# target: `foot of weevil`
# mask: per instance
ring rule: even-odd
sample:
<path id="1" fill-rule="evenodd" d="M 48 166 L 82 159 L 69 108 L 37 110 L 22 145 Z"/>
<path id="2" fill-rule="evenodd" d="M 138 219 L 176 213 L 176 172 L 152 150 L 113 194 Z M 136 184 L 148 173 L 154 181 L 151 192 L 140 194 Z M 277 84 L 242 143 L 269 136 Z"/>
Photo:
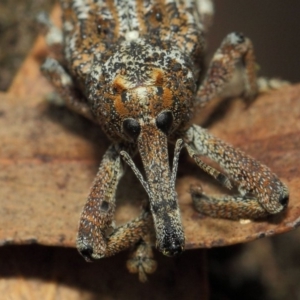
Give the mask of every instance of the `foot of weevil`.
<path id="1" fill-rule="evenodd" d="M 93 260 L 92 254 L 93 256 L 93 250 L 92 246 L 88 245 L 85 246 L 81 248 L 78 247 L 78 250 L 81 255 L 82 255 L 86 262 L 92 262 Z"/>
<path id="2" fill-rule="evenodd" d="M 155 261 L 153 257 L 153 253 L 151 245 L 151 243 L 142 240 L 137 243 L 137 244 L 126 264 L 127 268 L 128 269 L 130 273 L 137 273 L 141 282 L 146 282 L 147 280 L 147 276 L 148 274 L 152 274 L 156 270 L 157 266 L 157 262 Z"/>

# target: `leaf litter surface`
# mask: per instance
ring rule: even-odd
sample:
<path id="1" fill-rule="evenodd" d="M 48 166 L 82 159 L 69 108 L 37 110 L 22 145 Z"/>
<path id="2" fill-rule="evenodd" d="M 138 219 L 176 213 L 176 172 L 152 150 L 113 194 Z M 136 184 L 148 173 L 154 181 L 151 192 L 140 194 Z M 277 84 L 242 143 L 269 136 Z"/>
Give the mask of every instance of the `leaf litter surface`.
<path id="1" fill-rule="evenodd" d="M 13 244 L 37 243 L 45 245 L 74 247 L 76 234 L 80 213 L 102 157 L 109 145 L 109 141 L 99 127 L 62 107 L 53 106 L 44 99 L 53 89 L 39 72 L 39 67 L 47 52 L 43 39 L 39 38 L 15 79 L 8 93 L 0 93 L 0 245 Z M 191 184 L 201 184 L 205 192 L 214 194 L 227 192 L 202 172 L 188 156 L 184 149 L 181 154 L 177 179 L 177 189 L 184 228 L 186 236 L 186 249 L 229 245 L 288 231 L 300 225 L 300 208 L 299 195 L 300 185 L 298 164 L 300 156 L 300 85 L 283 88 L 260 96 L 248 108 L 241 99 L 220 102 L 216 101 L 195 116 L 195 122 L 209 128 L 210 132 L 246 152 L 270 167 L 288 186 L 290 191 L 290 201 L 288 209 L 285 213 L 260 221 L 253 221 L 249 223 L 204 217 L 194 210 L 189 192 Z M 143 201 L 148 198 L 132 171 L 128 168 L 118 188 L 117 196 L 116 223 L 121 224 L 130 220 L 139 214 Z M 141 164 L 137 162 L 140 169 Z"/>

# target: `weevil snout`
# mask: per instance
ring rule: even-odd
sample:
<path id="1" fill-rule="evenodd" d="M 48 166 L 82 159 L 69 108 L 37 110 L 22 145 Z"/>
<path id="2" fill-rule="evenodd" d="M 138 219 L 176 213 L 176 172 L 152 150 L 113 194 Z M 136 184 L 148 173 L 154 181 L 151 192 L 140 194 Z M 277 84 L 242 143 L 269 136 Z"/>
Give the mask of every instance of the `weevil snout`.
<path id="1" fill-rule="evenodd" d="M 156 120 L 140 126 L 135 121 L 129 121 L 125 123 L 126 129 L 132 137 L 135 130 L 139 126 L 139 134 L 137 139 L 138 149 L 143 163 L 146 176 L 146 182 L 128 154 L 123 150 L 121 154 L 130 166 L 143 185 L 148 194 L 157 238 L 157 248 L 164 254 L 168 256 L 173 256 L 183 252 L 185 240 L 180 215 L 175 186 L 175 182 L 180 151 L 183 143 L 181 139 L 176 142 L 172 171 L 170 169 L 168 151 L 168 132 L 172 125 L 172 113 L 168 111 L 163 111 L 158 116 Z"/>
<path id="2" fill-rule="evenodd" d="M 159 241 L 156 246 L 158 250 L 159 250 L 165 255 L 171 257 L 176 256 L 182 253 L 184 249 L 184 240 L 179 239 L 175 231 L 173 235 L 172 229 L 173 230 L 175 229 L 170 228 L 166 228 L 165 237 L 163 240 Z"/>

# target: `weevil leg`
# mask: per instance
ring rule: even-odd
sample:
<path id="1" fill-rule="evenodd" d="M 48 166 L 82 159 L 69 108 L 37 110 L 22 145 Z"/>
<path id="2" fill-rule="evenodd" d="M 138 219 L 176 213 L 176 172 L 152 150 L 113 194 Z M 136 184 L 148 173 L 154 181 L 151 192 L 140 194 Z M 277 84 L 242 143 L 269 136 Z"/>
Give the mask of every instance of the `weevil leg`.
<path id="1" fill-rule="evenodd" d="M 156 271 L 157 266 L 157 262 L 154 260 L 153 255 L 152 245 L 149 241 L 145 242 L 145 239 L 140 241 L 140 242 L 136 244 L 134 252 L 131 255 L 127 262 L 127 269 L 128 269 L 130 273 L 138 273 L 139 279 L 142 283 L 147 281 L 147 274 L 151 274 Z"/>
<path id="2" fill-rule="evenodd" d="M 119 153 L 119 145 L 112 144 L 106 152 L 102 160 L 97 174 L 95 178 L 90 192 L 81 214 L 77 239 L 77 249 L 87 260 L 92 258 L 96 259 L 106 255 L 107 241 L 106 232 L 111 226 L 115 209 L 115 195 L 117 186 L 120 179 L 123 174 L 123 169 Z"/>
<path id="3" fill-rule="evenodd" d="M 207 32 L 211 24 L 212 24 L 214 12 L 214 4 L 212 0 L 207 0 L 185 1 L 181 1 L 171 0 L 173 1 L 168 1 L 168 5 L 170 5 L 168 11 L 169 16 L 170 16 L 169 20 L 175 19 L 178 18 L 178 9 L 182 8 L 185 12 L 189 12 L 194 15 L 195 20 L 197 21 L 199 26 L 201 26 L 201 31 Z M 189 34 L 185 32 L 187 37 Z M 178 21 L 177 24 L 179 24 Z"/>
<path id="4" fill-rule="evenodd" d="M 77 113 L 82 115 L 90 120 L 95 121 L 86 100 L 80 93 L 76 87 L 71 77 L 60 64 L 58 61 L 52 58 L 47 58 L 41 67 L 41 70 L 43 74 L 52 84 L 55 88 L 60 97 L 66 106 Z"/>
<path id="5" fill-rule="evenodd" d="M 148 237 L 153 230 L 153 220 L 151 214 L 147 211 L 143 211 L 140 216 L 126 224 L 118 227 L 109 235 L 105 239 L 106 244 L 105 251 L 101 253 L 101 257 L 107 257 L 112 256 L 119 252 L 130 248 L 134 246 L 140 252 L 140 257 L 152 259 L 154 255 L 151 255 L 151 247 L 148 243 Z M 139 250 L 139 245 L 143 245 L 146 247 L 150 246 L 150 250 L 143 250 L 144 255 L 142 255 L 142 248 Z M 152 268 L 148 267 L 149 272 L 145 273 L 150 273 L 151 269 Z M 146 268 L 147 263 L 145 263 L 144 266 Z"/>
<path id="6" fill-rule="evenodd" d="M 241 219 L 253 219 L 262 218 L 268 216 L 269 214 L 258 202 L 257 198 L 252 198 L 248 196 L 220 196 L 222 197 L 209 196 L 205 194 L 200 186 L 192 186 L 190 191 L 194 205 L 197 211 L 206 215 L 217 218 L 223 218 L 236 220 Z"/>
<path id="7" fill-rule="evenodd" d="M 115 198 L 117 186 L 123 173 L 122 161 L 119 152 L 124 149 L 131 152 L 133 151 L 122 145 L 116 144 L 112 144 L 105 154 L 100 165 L 99 169 L 84 207 L 80 219 L 77 240 L 77 248 L 86 260 L 99 259 L 103 257 L 110 256 L 122 250 L 129 248 L 142 239 L 144 235 L 148 233 L 152 221 L 151 216 L 147 213 L 143 213 L 140 217 L 129 223 L 117 228 L 109 235 L 108 230 L 112 228 L 112 222 L 115 210 Z"/>
<path id="8" fill-rule="evenodd" d="M 260 93 L 264 93 L 270 91 L 279 89 L 285 86 L 291 85 L 290 84 L 290 82 L 276 78 L 272 78 L 260 77 L 257 80 L 258 88 L 258 92 Z"/>
<path id="9" fill-rule="evenodd" d="M 228 35 L 223 41 L 220 47 L 213 57 L 206 75 L 197 93 L 196 100 L 196 104 L 203 106 L 209 101 L 222 93 L 224 89 L 228 86 L 233 78 L 238 65 L 242 63 L 243 69 L 244 85 L 243 87 L 244 97 L 251 100 L 255 97 L 258 91 L 255 60 L 253 52 L 253 47 L 251 41 L 242 34 L 234 32 Z M 232 96 L 236 96 L 236 91 L 233 91 L 234 95 Z"/>
<path id="10" fill-rule="evenodd" d="M 197 9 L 200 16 L 200 20 L 203 25 L 205 33 L 206 32 L 207 32 L 211 25 L 213 20 L 214 12 L 214 4 L 213 0 L 196 0 Z"/>
<path id="11" fill-rule="evenodd" d="M 48 14 L 44 12 L 42 12 L 37 15 L 36 20 L 40 28 L 41 33 L 45 36 L 46 42 L 50 50 L 50 52 L 54 54 L 57 59 L 62 59 L 63 47 L 63 35 L 61 29 L 54 25 L 50 19 Z"/>
<path id="12" fill-rule="evenodd" d="M 222 169 L 224 170 L 230 181 L 236 185 L 240 195 L 234 196 L 213 197 L 205 195 L 200 188 L 192 188 L 192 196 L 197 209 L 203 213 L 215 217 L 220 217 L 233 219 L 248 218 L 259 218 L 271 214 L 275 214 L 280 212 L 287 206 L 289 195 L 287 187 L 283 184 L 275 174 L 271 172 L 269 168 L 237 149 L 211 135 L 204 129 L 196 125 L 192 125 L 186 133 L 184 140 L 186 145 L 192 149 L 194 154 L 194 159 L 197 156 L 205 156 L 219 164 Z"/>
<path id="13" fill-rule="evenodd" d="M 76 88 L 70 75 L 65 70 L 63 66 L 58 62 L 64 60 L 62 56 L 63 50 L 63 37 L 61 29 L 60 29 L 53 24 L 46 13 L 42 12 L 37 17 L 37 22 L 39 23 L 41 30 L 44 34 L 46 39 L 46 42 L 51 51 L 57 59 L 47 58 L 41 67 L 41 71 L 46 78 L 53 84 L 58 94 L 53 97 L 48 97 L 49 101 L 56 104 L 64 104 L 70 109 L 80 114 L 93 121 L 94 119 L 84 97 L 79 92 Z"/>
<path id="14" fill-rule="evenodd" d="M 151 274 L 154 273 L 157 267 L 157 263 L 154 258 L 153 251 L 152 247 L 154 246 L 156 237 L 154 227 L 152 215 L 150 219 L 149 210 L 150 209 L 149 205 L 149 201 L 143 201 L 143 211 L 142 215 L 144 215 L 148 218 L 147 221 L 149 222 L 148 227 L 148 231 L 145 230 L 144 233 L 143 238 L 136 243 L 131 251 L 131 253 L 126 265 L 129 272 L 134 274 L 137 273 L 139 277 L 139 281 L 143 283 L 147 281 L 147 274 Z"/>
<path id="15" fill-rule="evenodd" d="M 202 160 L 200 158 L 198 152 L 193 149 L 192 147 L 187 144 L 185 145 L 190 156 L 190 157 L 194 159 L 196 163 L 201 169 L 214 178 L 225 187 L 229 189 L 230 190 L 232 189 L 232 185 L 228 177 L 224 174 L 212 167 L 207 164 Z"/>

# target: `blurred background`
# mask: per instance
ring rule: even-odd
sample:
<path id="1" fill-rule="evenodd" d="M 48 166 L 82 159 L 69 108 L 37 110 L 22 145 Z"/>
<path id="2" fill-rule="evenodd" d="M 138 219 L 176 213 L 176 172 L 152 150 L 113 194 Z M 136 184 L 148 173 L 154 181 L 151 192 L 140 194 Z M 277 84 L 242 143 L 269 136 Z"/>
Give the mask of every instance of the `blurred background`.
<path id="1" fill-rule="evenodd" d="M 300 1 L 294 0 L 287 1 L 273 0 L 245 0 L 241 1 L 237 0 L 216 0 L 215 5 L 216 13 L 212 29 L 209 34 L 210 46 L 210 51 L 214 51 L 220 44 L 225 35 L 233 31 L 237 31 L 242 32 L 252 40 L 257 60 L 261 68 L 261 75 L 271 77 L 277 77 L 285 79 L 295 83 L 300 81 L 300 74 L 299 70 L 300 66 L 300 40 L 298 31 L 300 30 L 300 20 L 299 16 L 300 10 Z"/>
<path id="2" fill-rule="evenodd" d="M 265 299 L 269 300 L 300 299 L 300 262 L 299 258 L 300 248 L 300 232 L 296 231 L 284 235 L 252 242 L 247 244 L 209 250 L 204 254 L 202 250 L 188 251 L 179 259 L 173 261 L 158 254 L 160 270 L 157 275 L 153 275 L 151 285 L 145 286 L 136 283 L 137 279 L 133 275 L 128 275 L 123 265 L 127 255 L 123 254 L 92 267 L 84 263 L 74 249 L 63 249 L 35 246 L 9 246 L 0 248 L 0 294 L 8 295 L 9 290 L 17 292 L 7 299 L 35 299 L 31 290 L 39 286 L 44 299 L 129 299 L 129 294 L 131 299 L 197 299 L 202 297 L 198 285 L 202 281 L 203 255 L 207 256 L 208 262 L 206 266 L 209 274 L 210 299 Z M 261 68 L 260 75 L 281 78 L 295 83 L 300 82 L 299 62 L 300 48 L 300 0 L 285 1 L 279 0 L 216 0 L 216 12 L 213 25 L 208 38 L 210 55 L 218 48 L 226 34 L 235 31 L 242 32 L 253 41 L 257 60 Z M 53 0 L 0 0 L 0 91 L 6 91 L 21 64 L 33 43 L 38 31 L 33 21 L 37 13 L 42 10 L 49 11 L 54 2 Z M 92 283 L 92 274 L 102 275 L 108 271 L 105 285 Z M 119 275 L 123 283 L 116 284 L 112 279 Z M 9 280 L 18 283 L 15 287 L 8 285 Z M 38 282 L 47 282 L 42 290 Z M 25 283 L 29 278 L 34 281 L 29 285 Z M 157 289 L 157 294 L 151 294 L 151 289 Z M 58 288 L 56 284 L 63 286 L 68 290 Z M 77 289 L 81 292 L 70 292 Z"/>

